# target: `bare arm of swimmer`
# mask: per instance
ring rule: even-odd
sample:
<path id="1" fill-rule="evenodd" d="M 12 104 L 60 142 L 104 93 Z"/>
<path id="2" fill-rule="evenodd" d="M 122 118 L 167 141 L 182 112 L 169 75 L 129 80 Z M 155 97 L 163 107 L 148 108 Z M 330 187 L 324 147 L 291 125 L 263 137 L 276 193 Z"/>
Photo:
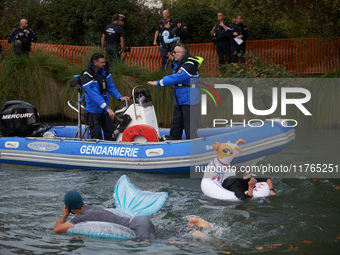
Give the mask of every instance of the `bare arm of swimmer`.
<path id="1" fill-rule="evenodd" d="M 66 220 L 70 212 L 69 211 L 66 207 L 65 205 L 62 210 L 62 212 L 63 216 L 57 221 L 54 230 L 54 232 L 59 233 L 67 231 L 68 229 L 74 225 L 75 224 L 69 223 L 71 222 L 66 222 Z"/>

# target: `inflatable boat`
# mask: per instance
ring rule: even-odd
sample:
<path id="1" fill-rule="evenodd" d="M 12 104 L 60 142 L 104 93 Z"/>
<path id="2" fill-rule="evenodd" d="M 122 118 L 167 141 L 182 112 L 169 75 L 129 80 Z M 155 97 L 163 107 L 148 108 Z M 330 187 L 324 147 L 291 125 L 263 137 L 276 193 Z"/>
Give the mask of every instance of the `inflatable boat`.
<path id="1" fill-rule="evenodd" d="M 254 164 L 267 155 L 279 152 L 288 146 L 295 138 L 295 132 L 293 127 L 286 127 L 275 121 L 271 121 L 258 127 L 248 126 L 221 127 L 215 128 L 204 128 L 198 130 L 198 138 L 186 140 L 183 133 L 183 140 L 168 140 L 169 129 L 158 128 L 154 107 L 147 89 L 139 85 L 132 92 L 133 102 L 129 107 L 127 101 L 122 101 L 123 106 L 119 110 L 115 109 L 116 115 L 124 114 L 116 119 L 116 130 L 113 135 L 113 141 L 89 139 L 88 127 L 80 123 L 82 107 L 81 103 L 69 101 L 69 105 L 78 112 L 78 125 L 70 126 L 50 126 L 39 123 L 37 109 L 32 105 L 22 101 L 9 101 L 3 105 L 0 113 L 2 137 L 0 139 L 0 162 L 19 163 L 71 168 L 117 170 L 127 170 L 153 172 L 187 172 L 200 166 L 206 165 L 217 155 L 211 145 L 215 142 L 236 142 L 239 138 L 247 142 L 242 147 L 243 153 L 238 155 L 233 161 L 234 164 Z"/>

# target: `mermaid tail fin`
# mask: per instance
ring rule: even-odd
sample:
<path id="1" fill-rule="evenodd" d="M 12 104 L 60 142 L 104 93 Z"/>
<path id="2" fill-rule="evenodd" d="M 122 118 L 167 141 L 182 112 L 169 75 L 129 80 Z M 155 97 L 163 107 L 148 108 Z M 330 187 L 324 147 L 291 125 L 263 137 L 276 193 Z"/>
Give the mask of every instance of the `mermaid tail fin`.
<path id="1" fill-rule="evenodd" d="M 121 212 L 124 214 L 134 216 L 149 216 L 154 214 L 163 207 L 168 197 L 168 192 L 156 192 L 142 191 L 137 187 L 130 182 L 129 178 L 123 174 L 117 182 L 114 191 L 114 201 L 116 205 L 116 210 Z"/>

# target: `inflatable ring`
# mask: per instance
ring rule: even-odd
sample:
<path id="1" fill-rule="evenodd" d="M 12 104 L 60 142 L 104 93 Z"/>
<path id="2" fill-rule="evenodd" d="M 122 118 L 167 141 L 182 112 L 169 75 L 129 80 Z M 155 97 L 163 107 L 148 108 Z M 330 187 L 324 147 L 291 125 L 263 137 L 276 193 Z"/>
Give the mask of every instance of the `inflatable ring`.
<path id="1" fill-rule="evenodd" d="M 90 221 L 81 222 L 74 225 L 68 229 L 67 233 L 72 234 L 86 236 L 96 238 L 101 238 L 105 239 L 118 240 L 116 241 L 135 239 L 136 235 L 134 231 L 127 227 L 118 224 L 106 222 Z"/>
<path id="2" fill-rule="evenodd" d="M 122 140 L 122 142 L 133 142 L 133 141 L 136 136 L 140 136 L 144 137 L 147 141 L 148 142 L 159 142 L 159 137 L 156 131 L 152 126 L 148 125 L 136 125 L 128 127 L 123 133 Z"/>
<path id="3" fill-rule="evenodd" d="M 116 207 L 107 209 L 109 211 L 119 216 L 131 218 L 135 216 L 143 216 L 147 217 L 153 215 L 162 208 L 168 198 L 168 194 L 165 192 L 157 192 L 143 191 L 130 182 L 129 178 L 124 174 L 116 183 L 113 196 Z M 90 221 L 86 221 L 75 224 L 67 230 L 68 234 L 85 236 L 89 237 L 115 240 L 119 241 L 124 240 L 136 239 L 136 233 L 131 229 L 122 225 L 108 222 Z"/>
<path id="4" fill-rule="evenodd" d="M 207 196 L 215 199 L 222 200 L 228 200 L 235 201 L 240 200 L 236 197 L 235 193 L 224 188 L 218 183 L 208 178 L 203 178 L 201 182 L 201 188 L 203 193 Z M 266 182 L 257 182 L 254 188 L 253 194 L 253 198 L 255 198 L 266 197 L 270 195 L 270 191 L 269 186 Z M 247 191 L 244 193 L 247 194 Z"/>

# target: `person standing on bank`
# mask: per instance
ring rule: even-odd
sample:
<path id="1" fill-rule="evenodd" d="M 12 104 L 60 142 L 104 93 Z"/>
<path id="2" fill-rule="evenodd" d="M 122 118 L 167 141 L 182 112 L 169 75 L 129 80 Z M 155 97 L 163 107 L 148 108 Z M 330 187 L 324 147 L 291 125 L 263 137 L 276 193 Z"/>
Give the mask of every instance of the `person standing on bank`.
<path id="1" fill-rule="evenodd" d="M 165 29 L 163 24 L 164 24 L 167 22 L 169 22 L 170 26 L 169 31 L 174 28 L 175 23 L 173 19 L 171 17 L 170 19 L 170 14 L 169 10 L 164 10 L 162 14 L 163 14 L 163 18 L 158 24 L 157 28 L 155 32 L 153 44 L 155 46 L 157 46 L 157 41 L 158 39 L 161 43 L 163 39 L 163 38 L 162 34 L 164 30 Z M 166 50 L 162 47 L 162 44 L 160 47 L 160 52 L 162 57 L 161 62 L 161 66 L 160 70 L 163 70 L 166 64 L 168 56 L 164 56 Z"/>
<path id="2" fill-rule="evenodd" d="M 101 45 L 104 50 L 104 48 L 106 49 L 106 53 L 109 57 L 109 61 L 111 62 L 114 60 L 121 59 L 122 56 L 123 58 L 125 47 L 125 43 L 124 36 L 125 38 L 125 33 L 123 29 L 119 24 L 121 22 L 119 14 L 114 14 L 112 17 L 112 23 L 106 26 L 105 30 L 103 32 L 101 39 Z"/>
<path id="3" fill-rule="evenodd" d="M 240 58 L 240 62 L 243 63 L 245 62 L 244 56 L 246 48 L 246 40 L 249 36 L 249 32 L 247 28 L 242 22 L 242 16 L 240 15 L 236 15 L 235 17 L 235 21 L 231 26 L 231 30 L 232 34 L 231 38 L 232 38 L 231 42 L 232 56 L 233 63 L 237 63 L 238 61 L 238 57 Z"/>
<path id="4" fill-rule="evenodd" d="M 29 56 L 31 49 L 31 43 L 35 41 L 36 41 L 36 36 L 32 29 L 28 28 L 28 21 L 25 19 L 21 19 L 19 23 L 19 28 L 16 28 L 12 29 L 8 37 L 8 43 L 12 43 L 13 41 L 13 53 L 18 56 L 23 55 Z"/>
<path id="5" fill-rule="evenodd" d="M 219 12 L 217 17 L 218 21 L 214 26 L 212 30 L 211 31 L 211 36 L 213 36 L 216 47 L 216 51 L 218 56 L 219 66 L 220 66 L 221 74 L 223 73 L 225 63 L 231 64 L 232 63 L 231 59 L 230 50 L 230 38 L 228 35 L 227 30 L 230 28 L 231 24 L 227 21 L 225 19 L 225 15 L 221 12 Z"/>
<path id="6" fill-rule="evenodd" d="M 85 109 L 89 114 L 89 119 L 90 135 L 91 139 L 102 139 L 102 129 L 104 133 L 104 140 L 111 140 L 114 129 L 113 123 L 114 113 L 109 107 L 109 94 L 117 100 L 121 100 L 130 99 L 127 96 L 123 97 L 118 91 L 115 86 L 111 75 L 109 72 L 109 66 L 105 59 L 104 55 L 100 53 L 94 53 L 89 61 L 88 68 L 84 72 L 81 80 L 85 94 L 85 100 L 86 104 Z"/>
<path id="7" fill-rule="evenodd" d="M 149 81 L 147 84 L 154 86 L 158 86 L 162 87 L 174 85 L 173 89 L 175 101 L 176 103 L 173 116 L 173 121 L 170 130 L 170 136 L 177 141 L 182 139 L 183 128 L 185 131 L 186 139 L 190 139 L 197 138 L 197 130 L 199 126 L 200 106 L 199 107 L 200 97 L 199 89 L 193 86 L 197 84 L 199 75 L 198 70 L 199 67 L 203 61 L 203 58 L 190 56 L 187 46 L 179 43 L 176 46 L 173 52 L 174 56 L 173 64 L 175 65 L 173 74 L 169 75 L 158 81 Z"/>
<path id="8" fill-rule="evenodd" d="M 174 37 L 179 37 L 181 41 L 181 43 L 186 44 L 186 42 L 189 37 L 189 32 L 187 26 L 183 26 L 182 28 L 182 20 L 178 19 L 176 19 L 175 23 L 175 27 L 171 30 L 171 34 L 172 33 Z"/>
<path id="9" fill-rule="evenodd" d="M 94 206 L 89 205 L 85 205 L 81 196 L 78 192 L 73 190 L 66 193 L 64 197 L 64 206 L 62 209 L 62 216 L 56 223 L 54 230 L 57 233 L 66 232 L 69 228 L 78 223 L 86 221 L 96 221 L 109 222 L 121 225 L 129 228 L 133 230 L 136 234 L 137 239 L 141 241 L 155 239 L 155 228 L 151 220 L 146 217 L 142 216 L 136 216 L 131 218 L 127 217 L 122 217 L 108 211 L 102 208 Z M 66 220 L 70 213 L 77 215 L 69 221 Z"/>
<path id="10" fill-rule="evenodd" d="M 175 25 L 174 19 L 170 18 L 170 14 L 169 10 L 164 10 L 162 14 L 163 16 L 162 22 L 163 21 L 169 21 L 170 23 L 170 29 L 173 29 Z M 161 36 L 162 32 L 162 28 L 161 24 L 158 24 L 157 28 L 155 32 L 153 44 L 155 46 L 157 46 L 157 40 L 160 34 Z"/>
<path id="11" fill-rule="evenodd" d="M 161 66 L 161 70 L 164 70 L 167 62 L 168 61 L 169 53 L 172 47 L 172 44 L 177 41 L 178 41 L 178 38 L 174 37 L 172 33 L 170 31 L 170 22 L 165 20 L 162 21 L 162 27 L 164 28 L 162 31 L 162 37 L 160 45 L 160 50 L 162 58 Z"/>

